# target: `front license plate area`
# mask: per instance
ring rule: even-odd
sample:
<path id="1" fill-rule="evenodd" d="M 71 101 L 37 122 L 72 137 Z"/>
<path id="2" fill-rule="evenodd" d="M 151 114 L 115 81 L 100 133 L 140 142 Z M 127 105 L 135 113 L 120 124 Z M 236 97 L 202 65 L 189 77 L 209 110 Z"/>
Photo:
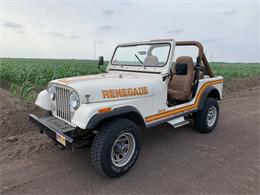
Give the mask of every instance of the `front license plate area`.
<path id="1" fill-rule="evenodd" d="M 63 145 L 66 146 L 66 141 L 65 137 L 64 137 L 58 133 L 56 133 L 56 140 Z"/>

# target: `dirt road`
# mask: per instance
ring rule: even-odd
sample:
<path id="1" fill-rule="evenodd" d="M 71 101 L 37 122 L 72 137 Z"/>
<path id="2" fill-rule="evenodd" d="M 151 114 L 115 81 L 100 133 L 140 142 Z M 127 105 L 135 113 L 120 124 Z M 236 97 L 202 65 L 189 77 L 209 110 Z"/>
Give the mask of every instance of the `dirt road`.
<path id="1" fill-rule="evenodd" d="M 186 194 L 197 193 L 246 193 L 259 194 L 260 190 L 259 181 L 260 168 L 259 155 L 260 126 L 259 121 L 260 116 L 259 99 L 259 88 L 255 88 L 248 94 L 241 93 L 225 99 L 221 104 L 221 111 L 219 123 L 215 131 L 210 134 L 202 134 L 193 130 L 192 125 L 176 129 L 166 124 L 144 131 L 142 150 L 139 158 L 133 169 L 126 175 L 118 179 L 110 179 L 96 174 L 90 162 L 90 148 L 73 151 L 61 151 L 54 147 L 43 134 L 38 137 L 34 134 L 31 136 L 37 140 L 23 144 L 33 145 L 38 142 L 42 147 L 33 147 L 34 152 L 32 156 L 29 152 L 18 152 L 18 158 L 12 158 L 13 154 L 0 153 L 6 157 L 1 160 L 1 189 L 2 194 L 125 194 L 143 194 L 182 193 Z M 10 147 L 18 147 L 20 136 L 15 143 L 8 143 Z M 30 133 L 36 129 L 29 129 Z"/>

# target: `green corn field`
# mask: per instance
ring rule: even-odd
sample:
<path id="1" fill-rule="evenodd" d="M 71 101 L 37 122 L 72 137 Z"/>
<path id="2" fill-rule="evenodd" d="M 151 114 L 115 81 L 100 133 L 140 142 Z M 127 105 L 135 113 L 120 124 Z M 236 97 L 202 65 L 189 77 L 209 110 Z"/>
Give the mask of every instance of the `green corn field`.
<path id="1" fill-rule="evenodd" d="M 22 99 L 26 99 L 31 96 L 32 92 L 37 92 L 41 90 L 46 86 L 48 82 L 55 79 L 60 78 L 82 75 L 95 74 L 99 73 L 96 61 L 87 60 L 63 59 L 29 59 L 7 58 L 0 58 L 0 80 L 8 81 L 11 85 L 11 90 L 15 95 L 20 96 Z M 212 63 L 211 65 L 215 74 L 224 76 L 224 79 L 228 80 L 229 79 L 241 77 L 251 77 L 260 76 L 260 64 L 258 63 L 242 64 L 244 63 Z"/>

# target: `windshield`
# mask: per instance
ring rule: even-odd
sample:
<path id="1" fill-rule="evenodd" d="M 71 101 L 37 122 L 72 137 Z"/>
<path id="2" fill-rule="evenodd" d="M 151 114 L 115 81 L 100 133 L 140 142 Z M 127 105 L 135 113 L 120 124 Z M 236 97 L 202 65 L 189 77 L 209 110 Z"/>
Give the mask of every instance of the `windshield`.
<path id="1" fill-rule="evenodd" d="M 165 65 L 167 63 L 170 51 L 170 44 L 168 43 L 163 43 L 157 44 L 159 43 L 155 44 L 145 44 L 125 46 L 121 46 L 117 47 L 115 52 L 111 61 L 112 65 L 116 65 L 125 66 L 123 65 L 132 66 L 144 66 L 161 67 Z"/>

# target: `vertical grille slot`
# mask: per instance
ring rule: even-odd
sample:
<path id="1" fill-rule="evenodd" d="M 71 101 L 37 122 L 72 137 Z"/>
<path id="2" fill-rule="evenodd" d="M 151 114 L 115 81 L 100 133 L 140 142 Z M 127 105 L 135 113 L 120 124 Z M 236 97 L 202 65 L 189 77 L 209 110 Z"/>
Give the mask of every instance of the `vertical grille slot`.
<path id="1" fill-rule="evenodd" d="M 56 86 L 56 115 L 61 118 L 69 122 L 71 122 L 70 110 L 69 105 L 69 99 L 70 91 L 67 89 L 61 88 Z"/>

